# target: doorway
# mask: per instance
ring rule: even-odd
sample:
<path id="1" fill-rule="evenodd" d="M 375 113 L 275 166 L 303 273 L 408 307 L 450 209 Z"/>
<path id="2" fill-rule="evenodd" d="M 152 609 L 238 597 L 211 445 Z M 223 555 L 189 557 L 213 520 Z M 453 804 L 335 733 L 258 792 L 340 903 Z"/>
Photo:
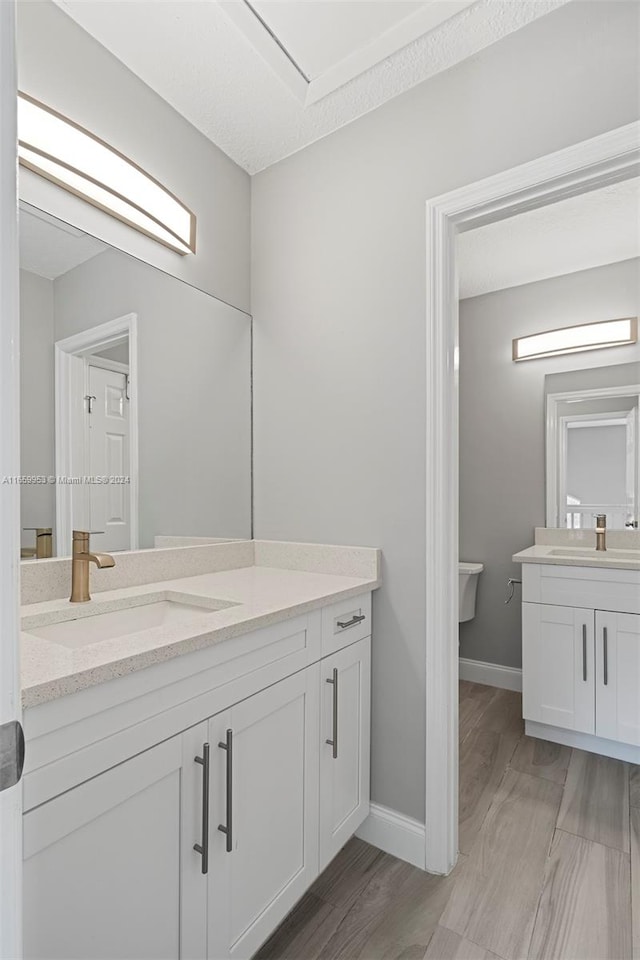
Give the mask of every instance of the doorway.
<path id="1" fill-rule="evenodd" d="M 639 175 L 640 165 L 640 124 L 634 123 L 428 201 L 426 210 L 427 284 L 427 371 L 426 594 L 426 741 L 425 868 L 432 873 L 448 874 L 456 863 L 458 847 L 458 390 L 459 386 L 458 285 L 455 234 Z"/>

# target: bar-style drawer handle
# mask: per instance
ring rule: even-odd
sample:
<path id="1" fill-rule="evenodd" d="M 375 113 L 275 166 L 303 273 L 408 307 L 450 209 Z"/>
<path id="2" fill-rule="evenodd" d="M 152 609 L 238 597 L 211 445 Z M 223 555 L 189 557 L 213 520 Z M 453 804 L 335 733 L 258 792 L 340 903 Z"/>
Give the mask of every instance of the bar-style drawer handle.
<path id="1" fill-rule="evenodd" d="M 583 672 L 583 681 L 586 682 L 587 680 L 587 628 L 586 624 L 582 626 L 582 640 Z"/>
<path id="2" fill-rule="evenodd" d="M 603 627 L 603 679 L 604 685 L 608 685 L 608 631 L 607 627 Z"/>
<path id="3" fill-rule="evenodd" d="M 332 739 L 326 739 L 326 744 L 332 746 L 332 755 L 335 760 L 338 756 L 338 669 L 334 668 L 332 672 L 332 677 L 326 679 L 326 683 L 333 685 L 332 716 Z"/>
<path id="4" fill-rule="evenodd" d="M 354 615 L 350 620 L 346 621 L 337 621 L 337 626 L 341 629 L 345 629 L 355 625 L 365 620 L 367 616 L 363 615 Z"/>
<path id="5" fill-rule="evenodd" d="M 209 780 L 210 758 L 210 744 L 206 742 L 203 745 L 203 757 L 197 756 L 193 759 L 203 767 L 202 788 L 202 840 L 200 844 L 195 843 L 193 849 L 201 855 L 202 861 L 201 868 L 202 874 L 208 874 L 209 830 Z"/>
<path id="6" fill-rule="evenodd" d="M 219 748 L 226 751 L 226 824 L 218 824 L 218 830 L 226 835 L 226 852 L 229 853 L 233 851 L 233 829 L 232 820 L 233 798 L 233 733 L 231 729 L 226 730 L 226 741 L 218 744 Z"/>

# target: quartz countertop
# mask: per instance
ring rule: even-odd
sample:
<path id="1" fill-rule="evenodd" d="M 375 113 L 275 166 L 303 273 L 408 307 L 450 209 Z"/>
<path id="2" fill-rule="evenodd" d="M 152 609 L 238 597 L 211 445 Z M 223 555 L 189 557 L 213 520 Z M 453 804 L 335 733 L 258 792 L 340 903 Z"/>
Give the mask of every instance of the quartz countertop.
<path id="1" fill-rule="evenodd" d="M 538 543 L 513 555 L 513 561 L 519 563 L 531 563 L 583 567 L 598 567 L 608 569 L 640 570 L 640 550 L 634 550 L 614 548 L 599 552 L 586 546 L 575 546 Z"/>
<path id="2" fill-rule="evenodd" d="M 54 599 L 22 606 L 23 630 L 21 637 L 23 706 L 27 708 L 145 668 L 172 658 L 216 644 L 256 629 L 304 614 L 333 602 L 373 590 L 380 586 L 380 579 L 254 565 L 97 593 L 90 602 L 74 606 L 73 615 L 80 619 L 111 610 L 137 606 L 154 594 L 175 593 L 187 604 L 190 597 L 221 601 L 234 604 L 223 609 L 205 611 L 196 621 L 167 624 L 93 643 L 74 649 L 30 634 L 28 630 L 68 619 L 70 605 L 67 599 Z"/>

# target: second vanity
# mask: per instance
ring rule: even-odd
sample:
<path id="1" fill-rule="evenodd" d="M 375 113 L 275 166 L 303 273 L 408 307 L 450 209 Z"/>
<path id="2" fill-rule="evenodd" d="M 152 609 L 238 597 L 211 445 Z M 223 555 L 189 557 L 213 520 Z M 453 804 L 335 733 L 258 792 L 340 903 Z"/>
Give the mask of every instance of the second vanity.
<path id="1" fill-rule="evenodd" d="M 123 554 L 113 570 L 95 574 L 93 601 L 76 607 L 70 622 L 68 600 L 59 596 L 23 606 L 23 698 L 27 747 L 24 786 L 24 955 L 28 958 L 250 958 L 369 814 L 369 777 L 371 591 L 380 585 L 378 550 L 249 542 Z M 61 593 L 66 561 L 48 561 L 46 592 Z M 137 585 L 118 586 L 132 572 Z M 117 589 L 105 589 L 111 572 Z"/>
<path id="2" fill-rule="evenodd" d="M 514 561 L 522 563 L 523 707 L 526 734 L 636 763 L 640 762 L 640 551 L 613 544 L 604 553 L 594 550 L 593 533 L 562 542 L 556 531 L 548 536 L 542 529 L 536 532 L 536 545 L 513 556 Z"/>

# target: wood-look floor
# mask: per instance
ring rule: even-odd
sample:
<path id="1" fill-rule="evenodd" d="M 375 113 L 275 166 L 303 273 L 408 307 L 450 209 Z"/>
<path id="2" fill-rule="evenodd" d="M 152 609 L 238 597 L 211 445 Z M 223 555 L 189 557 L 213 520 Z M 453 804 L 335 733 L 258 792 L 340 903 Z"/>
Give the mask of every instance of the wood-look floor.
<path id="1" fill-rule="evenodd" d="M 523 732 L 520 694 L 461 681 L 460 692 L 460 860 L 450 877 L 431 876 L 354 838 L 333 861 L 258 954 L 256 960 L 624 960 L 640 960 L 640 767 L 526 737 Z"/>

